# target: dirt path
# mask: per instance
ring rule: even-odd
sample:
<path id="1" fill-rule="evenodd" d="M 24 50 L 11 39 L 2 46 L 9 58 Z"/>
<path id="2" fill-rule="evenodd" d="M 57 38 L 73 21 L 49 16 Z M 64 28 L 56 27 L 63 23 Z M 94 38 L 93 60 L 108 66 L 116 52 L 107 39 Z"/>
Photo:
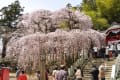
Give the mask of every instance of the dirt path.
<path id="1" fill-rule="evenodd" d="M 10 73 L 10 80 L 16 80 L 15 73 Z M 36 79 L 35 75 L 31 76 L 28 76 L 28 80 L 37 80 L 37 77 Z M 52 76 L 49 76 L 49 80 L 52 80 Z"/>

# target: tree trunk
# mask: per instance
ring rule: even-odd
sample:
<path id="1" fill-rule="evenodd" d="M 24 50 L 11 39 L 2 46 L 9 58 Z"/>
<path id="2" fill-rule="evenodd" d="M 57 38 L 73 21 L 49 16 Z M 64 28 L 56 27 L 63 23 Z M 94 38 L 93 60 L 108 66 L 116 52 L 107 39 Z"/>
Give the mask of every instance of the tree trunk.
<path id="1" fill-rule="evenodd" d="M 4 37 L 2 42 L 3 42 L 2 54 L 2 58 L 4 58 L 6 55 L 6 51 L 7 39 L 5 38 Z"/>

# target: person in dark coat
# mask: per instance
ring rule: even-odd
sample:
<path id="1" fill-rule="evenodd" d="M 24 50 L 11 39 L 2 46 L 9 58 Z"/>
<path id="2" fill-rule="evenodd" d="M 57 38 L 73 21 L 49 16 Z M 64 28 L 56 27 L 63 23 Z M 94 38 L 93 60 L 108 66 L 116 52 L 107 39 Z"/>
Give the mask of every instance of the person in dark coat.
<path id="1" fill-rule="evenodd" d="M 99 57 L 103 58 L 104 60 L 105 56 L 105 47 L 101 46 L 103 47 L 99 50 Z"/>
<path id="2" fill-rule="evenodd" d="M 90 72 L 92 76 L 92 79 L 90 80 L 98 80 L 98 76 L 99 72 L 98 68 L 94 65 L 93 64 L 91 71 Z"/>
<path id="3" fill-rule="evenodd" d="M 49 75 L 49 70 L 50 69 L 46 68 L 45 75 L 46 80 L 49 80 L 48 73 Z"/>

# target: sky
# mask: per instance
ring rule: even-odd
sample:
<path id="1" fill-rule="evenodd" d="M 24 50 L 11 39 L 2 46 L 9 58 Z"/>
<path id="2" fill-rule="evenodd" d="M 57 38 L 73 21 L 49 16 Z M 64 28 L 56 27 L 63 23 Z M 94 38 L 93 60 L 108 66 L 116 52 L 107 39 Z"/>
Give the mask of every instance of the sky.
<path id="1" fill-rule="evenodd" d="M 65 7 L 67 3 L 71 3 L 72 5 L 73 6 L 78 5 L 83 1 L 81 0 L 19 0 L 22 6 L 26 8 L 24 8 L 24 13 L 29 13 L 33 11 L 39 10 L 40 9 L 44 9 L 53 11 L 58 10 Z M 3 7 L 8 5 L 15 1 L 16 0 L 0 0 L 0 9 Z"/>

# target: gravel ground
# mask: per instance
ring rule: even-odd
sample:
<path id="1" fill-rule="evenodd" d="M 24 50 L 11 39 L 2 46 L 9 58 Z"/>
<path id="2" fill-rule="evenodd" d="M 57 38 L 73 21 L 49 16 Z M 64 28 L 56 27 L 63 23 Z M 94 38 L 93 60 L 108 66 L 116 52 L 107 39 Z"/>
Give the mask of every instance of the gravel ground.
<path id="1" fill-rule="evenodd" d="M 10 80 L 16 80 L 15 73 L 10 73 Z M 37 80 L 35 76 L 33 74 L 32 76 L 28 76 L 28 80 Z M 49 80 L 52 80 L 52 78 L 53 77 L 49 76 Z"/>

